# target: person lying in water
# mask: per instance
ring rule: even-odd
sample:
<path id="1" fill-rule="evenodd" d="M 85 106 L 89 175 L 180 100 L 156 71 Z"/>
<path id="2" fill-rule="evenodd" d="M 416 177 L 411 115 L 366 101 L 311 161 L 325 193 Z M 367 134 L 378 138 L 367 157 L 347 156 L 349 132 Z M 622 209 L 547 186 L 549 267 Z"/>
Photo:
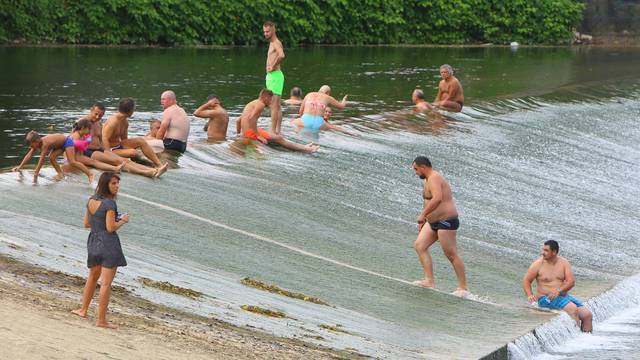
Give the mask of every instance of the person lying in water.
<path id="1" fill-rule="evenodd" d="M 83 172 L 88 177 L 90 185 L 93 181 L 95 175 L 83 164 L 76 160 L 74 146 L 74 142 L 71 136 L 67 136 L 63 134 L 51 134 L 43 136 L 32 130 L 26 136 L 26 141 L 29 145 L 29 149 L 20 164 L 12 169 L 12 171 L 21 172 L 22 167 L 29 161 L 38 150 L 40 153 L 40 158 L 34 171 L 33 183 L 37 183 L 38 176 L 46 158 L 48 157 L 50 162 L 58 174 L 57 178 L 61 180 L 64 176 L 63 171 L 57 161 L 57 157 L 64 153 L 68 161 L 70 166 Z M 84 128 L 79 130 L 79 134 L 82 136 L 89 134 L 89 128 Z"/>
<path id="2" fill-rule="evenodd" d="M 207 123 L 204 127 L 204 131 L 207 132 L 207 137 L 209 141 L 222 141 L 226 139 L 226 136 L 228 127 L 229 117 L 227 111 L 221 106 L 220 101 L 217 95 L 213 94 L 208 97 L 208 101 L 195 110 L 194 115 L 196 117 L 208 119 Z"/>
<path id="3" fill-rule="evenodd" d="M 326 84 L 321 88 L 328 92 L 320 92 L 322 91 L 308 93 L 305 97 L 300 107 L 299 113 L 301 116 L 300 121 L 296 122 L 296 126 L 311 130 L 322 130 L 323 124 L 326 130 L 328 128 L 325 124 L 324 115 L 325 109 L 329 106 L 344 110 L 347 104 L 347 95 L 344 96 L 340 103 L 336 99 L 329 95 L 330 89 Z"/>
<path id="4" fill-rule="evenodd" d="M 544 243 L 542 251 L 542 256 L 533 262 L 530 266 L 523 279 L 523 288 L 529 302 L 537 302 L 539 307 L 553 309 L 562 309 L 570 315 L 583 332 L 592 332 L 592 312 L 579 300 L 567 293 L 575 286 L 575 279 L 569 262 L 564 258 L 558 255 L 559 249 L 559 245 L 557 241 L 553 240 L 549 240 Z M 531 284 L 535 278 L 536 284 L 536 294 L 533 293 Z"/>
<path id="5" fill-rule="evenodd" d="M 287 140 L 280 135 L 257 127 L 258 120 L 263 110 L 271 104 L 273 94 L 270 90 L 264 89 L 259 93 L 259 98 L 250 102 L 245 106 L 241 115 L 237 121 L 236 130 L 241 136 L 248 140 L 257 140 L 264 144 L 278 144 L 288 149 L 308 153 L 312 153 L 317 151 L 319 146 L 312 143 L 305 145 L 300 144 Z"/>

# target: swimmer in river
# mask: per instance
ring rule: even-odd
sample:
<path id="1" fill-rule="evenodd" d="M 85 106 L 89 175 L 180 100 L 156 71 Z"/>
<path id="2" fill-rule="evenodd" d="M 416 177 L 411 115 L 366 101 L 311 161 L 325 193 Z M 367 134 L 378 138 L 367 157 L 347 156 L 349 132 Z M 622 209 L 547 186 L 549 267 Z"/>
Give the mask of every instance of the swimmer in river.
<path id="1" fill-rule="evenodd" d="M 298 119 L 294 120 L 294 124 L 300 129 L 303 128 L 309 130 L 326 130 L 330 128 L 324 118 L 326 107 L 334 107 L 340 109 L 344 109 L 347 104 L 347 94 L 343 98 L 339 103 L 336 99 L 329 95 L 330 89 L 326 84 L 320 89 L 324 89 L 327 92 L 311 92 L 306 95 L 300 107 L 299 113 L 301 117 Z"/>
<path id="2" fill-rule="evenodd" d="M 196 117 L 208 119 L 208 121 L 204 128 L 207 133 L 207 137 L 209 141 L 224 141 L 226 138 L 229 120 L 228 112 L 221 106 L 219 96 L 213 94 L 208 97 L 208 101 L 199 107 L 194 113 Z"/>
<path id="3" fill-rule="evenodd" d="M 575 279 L 569 262 L 564 258 L 558 255 L 559 249 L 559 245 L 557 241 L 553 240 L 548 240 L 543 245 L 541 257 L 533 262 L 530 266 L 523 279 L 523 288 L 529 302 L 537 302 L 539 307 L 553 309 L 562 309 L 570 315 L 583 332 L 592 332 L 592 312 L 579 300 L 567 293 L 575 286 Z M 531 284 L 535 278 L 536 284 L 536 294 L 533 293 Z"/>
<path id="4" fill-rule="evenodd" d="M 419 89 L 415 89 L 412 93 L 412 101 L 415 105 L 413 111 L 416 112 L 427 112 L 433 110 L 433 106 L 424 100 L 424 93 L 423 91 Z"/>
<path id="5" fill-rule="evenodd" d="M 285 104 L 291 106 L 297 106 L 301 105 L 302 101 L 302 90 L 298 87 L 296 86 L 291 89 L 290 94 L 290 98 L 284 101 Z"/>

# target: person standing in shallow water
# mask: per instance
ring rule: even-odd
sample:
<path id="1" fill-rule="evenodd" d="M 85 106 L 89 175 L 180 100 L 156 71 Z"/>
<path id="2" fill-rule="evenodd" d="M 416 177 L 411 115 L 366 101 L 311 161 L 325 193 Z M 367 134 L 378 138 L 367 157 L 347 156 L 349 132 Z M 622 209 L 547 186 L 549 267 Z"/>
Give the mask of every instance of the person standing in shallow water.
<path id="1" fill-rule="evenodd" d="M 449 184 L 441 174 L 433 169 L 430 160 L 424 156 L 417 156 L 413 162 L 413 168 L 415 172 L 424 182 L 424 188 L 423 192 L 424 204 L 423 209 L 417 219 L 419 233 L 414 245 L 424 272 L 424 279 L 415 281 L 414 284 L 424 287 L 435 288 L 432 260 L 428 250 L 438 239 L 445 255 L 452 264 L 458 280 L 458 288 L 454 291 L 453 295 L 464 297 L 468 295 L 464 264 L 457 252 L 456 237 L 459 226 L 458 214 Z"/>
<path id="2" fill-rule="evenodd" d="M 268 21 L 263 24 L 263 32 L 265 39 L 269 41 L 269 45 L 266 63 L 266 88 L 272 91 L 273 94 L 270 106 L 271 112 L 271 119 L 272 121 L 271 132 L 275 134 L 279 134 L 281 129 L 282 111 L 280 102 L 284 86 L 284 75 L 281 69 L 281 64 L 285 57 L 283 46 L 276 34 L 276 26 L 272 21 Z"/>
<path id="3" fill-rule="evenodd" d="M 117 326 L 110 323 L 106 320 L 106 314 L 111 292 L 111 285 L 118 268 L 127 265 L 116 230 L 120 228 L 129 221 L 129 214 L 119 215 L 115 199 L 119 190 L 120 178 L 112 172 L 104 172 L 99 179 L 95 194 L 88 201 L 84 217 L 84 226 L 91 229 L 87 242 L 88 254 L 87 263 L 89 274 L 84 288 L 81 308 L 73 311 L 72 313 L 86 318 L 89 307 L 95 291 L 97 281 L 102 277 L 99 295 L 98 308 L 98 318 L 95 326 L 115 329 Z"/>

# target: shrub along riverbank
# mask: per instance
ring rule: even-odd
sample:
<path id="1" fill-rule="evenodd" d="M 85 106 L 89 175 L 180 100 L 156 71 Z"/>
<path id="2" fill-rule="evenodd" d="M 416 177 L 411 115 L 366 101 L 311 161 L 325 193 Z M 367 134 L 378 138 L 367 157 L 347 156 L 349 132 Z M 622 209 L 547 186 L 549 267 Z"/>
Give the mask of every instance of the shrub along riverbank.
<path id="1" fill-rule="evenodd" d="M 562 44 L 571 42 L 574 29 L 583 18 L 584 3 L 575 0 L 314 0 L 102 0 L 0 0 L 0 42 L 85 44 L 240 45 L 254 44 L 262 40 L 262 23 L 268 19 L 277 23 L 279 36 L 288 47 L 298 44 L 439 44 L 492 43 L 501 44 L 517 41 L 523 44 Z"/>

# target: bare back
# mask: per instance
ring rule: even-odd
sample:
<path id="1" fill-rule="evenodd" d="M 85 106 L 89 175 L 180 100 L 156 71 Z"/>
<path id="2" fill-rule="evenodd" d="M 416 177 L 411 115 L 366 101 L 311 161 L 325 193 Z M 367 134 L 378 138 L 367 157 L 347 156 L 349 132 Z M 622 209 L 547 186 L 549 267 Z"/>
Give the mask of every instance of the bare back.
<path id="1" fill-rule="evenodd" d="M 441 201 L 435 209 L 429 213 L 429 217 L 428 221 L 432 223 L 435 222 L 452 218 L 458 216 L 458 214 L 453 197 L 451 189 L 449 184 L 439 172 L 435 171 L 424 183 L 423 197 L 425 202 L 424 206 L 426 207 L 433 197 L 433 192 L 440 191 L 441 195 Z"/>
<path id="2" fill-rule="evenodd" d="M 188 116 L 184 109 L 177 105 L 173 105 L 163 110 L 162 120 L 162 124 L 169 123 L 165 134 L 165 138 L 176 139 L 187 143 L 188 136 L 190 131 L 190 121 Z"/>
<path id="3" fill-rule="evenodd" d="M 257 131 L 257 122 L 262 112 L 265 107 L 264 103 L 258 99 L 256 99 L 247 104 L 243 110 L 240 118 L 241 124 L 241 130 L 243 133 L 249 130 Z"/>
<path id="4" fill-rule="evenodd" d="M 225 109 L 220 106 L 218 106 L 215 112 L 212 112 L 208 122 L 207 131 L 207 135 L 210 140 L 222 140 L 226 139 L 227 130 L 228 126 L 229 118 L 228 114 Z"/>
<path id="5" fill-rule="evenodd" d="M 301 109 L 300 114 L 309 114 L 315 116 L 323 116 L 325 110 L 327 106 L 334 108 L 343 109 L 345 106 L 341 103 L 331 96 L 320 92 L 309 92 L 305 97 L 301 105 Z"/>

